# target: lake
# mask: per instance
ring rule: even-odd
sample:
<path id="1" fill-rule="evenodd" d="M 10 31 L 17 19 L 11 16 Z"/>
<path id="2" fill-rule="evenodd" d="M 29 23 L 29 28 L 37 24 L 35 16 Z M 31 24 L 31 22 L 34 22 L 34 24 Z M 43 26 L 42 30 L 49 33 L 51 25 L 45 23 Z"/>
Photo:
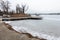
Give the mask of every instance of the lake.
<path id="1" fill-rule="evenodd" d="M 9 24 L 13 26 L 13 28 L 17 30 L 18 31 L 20 31 L 20 28 L 22 30 L 29 30 L 40 33 L 45 34 L 56 37 L 60 37 L 60 15 L 39 15 L 44 18 L 41 20 L 24 20 L 14 21 L 10 21 L 10 23 Z M 27 31 L 23 31 L 25 32 Z"/>

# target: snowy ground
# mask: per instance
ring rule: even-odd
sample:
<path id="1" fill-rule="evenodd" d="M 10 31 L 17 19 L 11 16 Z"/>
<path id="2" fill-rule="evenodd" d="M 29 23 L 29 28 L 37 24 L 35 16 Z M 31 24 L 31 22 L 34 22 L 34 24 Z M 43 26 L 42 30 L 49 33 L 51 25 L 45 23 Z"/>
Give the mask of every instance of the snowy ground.
<path id="1" fill-rule="evenodd" d="M 33 35 L 33 36 L 37 36 L 39 38 L 44 38 L 48 40 L 60 40 L 60 30 L 59 32 L 60 28 L 60 15 L 58 16 L 56 15 L 52 16 L 54 15 L 50 16 L 47 15 L 46 17 L 45 15 L 43 20 L 26 20 L 14 21 L 6 21 L 6 23 L 8 23 L 13 26 L 11 27 L 14 28 L 16 31 L 25 33 L 29 33 Z M 55 36 L 54 37 L 54 35 L 55 35 Z"/>

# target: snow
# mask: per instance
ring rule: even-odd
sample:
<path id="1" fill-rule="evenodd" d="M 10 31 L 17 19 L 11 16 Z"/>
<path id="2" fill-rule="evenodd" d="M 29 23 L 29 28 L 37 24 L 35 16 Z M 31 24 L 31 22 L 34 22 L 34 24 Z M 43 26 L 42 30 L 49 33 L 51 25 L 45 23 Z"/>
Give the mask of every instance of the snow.
<path id="1" fill-rule="evenodd" d="M 16 25 L 17 26 L 13 25 L 10 24 L 12 22 L 10 21 L 6 21 L 4 22 L 9 24 L 12 26 L 12 28 L 21 33 L 29 33 L 33 36 L 35 37 L 35 36 L 39 38 L 44 38 L 48 40 L 60 40 L 60 37 L 57 37 L 46 34 L 40 33 L 30 30 L 28 28 L 21 26 L 19 27 Z"/>

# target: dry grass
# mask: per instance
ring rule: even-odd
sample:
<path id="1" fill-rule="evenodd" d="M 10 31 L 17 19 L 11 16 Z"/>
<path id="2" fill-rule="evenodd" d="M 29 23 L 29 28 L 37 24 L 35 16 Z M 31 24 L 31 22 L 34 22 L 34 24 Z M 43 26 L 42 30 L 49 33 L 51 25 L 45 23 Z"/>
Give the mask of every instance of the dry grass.
<path id="1" fill-rule="evenodd" d="M 25 14 L 21 13 L 23 14 L 15 14 L 9 15 L 12 17 L 29 17 L 31 15 Z"/>

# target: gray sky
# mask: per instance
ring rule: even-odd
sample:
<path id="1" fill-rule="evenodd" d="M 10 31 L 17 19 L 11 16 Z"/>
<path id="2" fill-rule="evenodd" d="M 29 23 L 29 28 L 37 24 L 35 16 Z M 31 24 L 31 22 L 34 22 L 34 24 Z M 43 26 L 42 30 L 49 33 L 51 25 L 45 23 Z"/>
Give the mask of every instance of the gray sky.
<path id="1" fill-rule="evenodd" d="M 29 10 L 27 12 L 31 13 L 29 12 L 33 13 L 37 12 L 35 13 L 59 13 L 60 11 L 60 0 L 8 0 L 12 3 L 11 6 L 14 10 L 16 5 L 16 4 L 20 4 L 20 6 L 23 4 L 27 4 L 25 5 L 29 6 Z"/>

